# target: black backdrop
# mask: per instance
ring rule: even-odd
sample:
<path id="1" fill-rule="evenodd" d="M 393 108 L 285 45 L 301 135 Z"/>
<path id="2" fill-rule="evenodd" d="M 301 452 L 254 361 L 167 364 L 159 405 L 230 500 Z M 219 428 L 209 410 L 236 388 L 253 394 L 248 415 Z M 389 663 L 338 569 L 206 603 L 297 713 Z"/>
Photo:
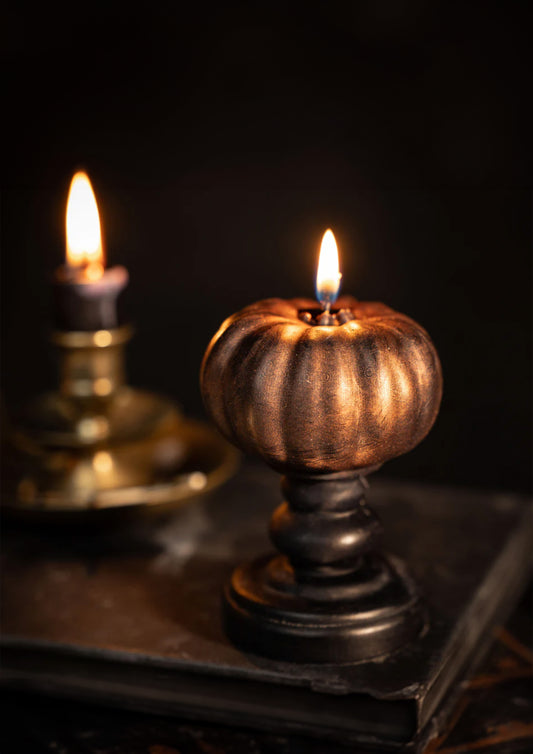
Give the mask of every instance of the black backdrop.
<path id="1" fill-rule="evenodd" d="M 341 249 L 344 291 L 365 299 L 378 299 L 414 317 L 430 331 L 442 357 L 446 389 L 440 417 L 428 440 L 409 455 L 388 464 L 381 473 L 488 487 L 527 489 L 531 470 L 531 214 L 530 163 L 523 147 L 526 125 L 519 112 L 531 93 L 525 83 L 529 24 L 517 3 L 450 6 L 416 0 L 366 0 L 362 2 L 201 4 L 157 3 L 134 10 L 130 3 L 92 3 L 73 12 L 11 4 L 4 17 L 4 101 L 2 251 L 2 398 L 8 410 L 36 390 L 53 384 L 54 363 L 45 341 L 49 304 L 48 279 L 62 258 L 65 199 L 73 170 L 87 168 L 97 193 L 110 263 L 126 264 L 132 281 L 121 303 L 138 330 L 128 354 L 131 382 L 172 394 L 193 416 L 203 413 L 197 383 L 199 363 L 208 340 L 225 316 L 260 297 L 312 295 L 318 243 L 325 227 L 333 227 Z"/>

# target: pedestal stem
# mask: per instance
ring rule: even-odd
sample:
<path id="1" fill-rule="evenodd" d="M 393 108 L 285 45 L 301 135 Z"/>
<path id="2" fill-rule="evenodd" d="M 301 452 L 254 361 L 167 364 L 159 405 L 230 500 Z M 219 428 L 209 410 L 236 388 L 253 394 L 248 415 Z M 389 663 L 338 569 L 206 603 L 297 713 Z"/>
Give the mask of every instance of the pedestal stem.
<path id="1" fill-rule="evenodd" d="M 362 555 L 376 548 L 382 529 L 381 523 L 376 515 L 366 504 L 364 494 L 368 485 L 365 476 L 372 469 L 354 473 L 346 473 L 310 476 L 291 475 L 283 477 L 282 486 L 285 502 L 276 509 L 271 520 L 270 535 L 275 547 L 287 557 L 294 571 L 297 582 L 308 583 L 316 580 L 333 579 L 352 572 L 360 567 Z"/>

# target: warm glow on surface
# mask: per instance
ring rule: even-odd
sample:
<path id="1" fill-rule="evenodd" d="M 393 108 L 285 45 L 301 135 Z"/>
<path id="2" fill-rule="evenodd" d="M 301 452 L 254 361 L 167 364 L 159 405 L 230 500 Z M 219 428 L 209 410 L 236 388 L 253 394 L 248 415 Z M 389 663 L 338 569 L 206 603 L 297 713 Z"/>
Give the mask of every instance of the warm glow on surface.
<path id="1" fill-rule="evenodd" d="M 111 472 L 113 468 L 113 460 L 110 454 L 106 451 L 98 451 L 94 456 L 92 461 L 94 470 L 98 473 L 105 474 Z"/>
<path id="2" fill-rule="evenodd" d="M 316 282 L 316 288 L 317 298 L 325 310 L 328 310 L 337 297 L 340 286 L 340 281 L 342 276 L 339 270 L 339 262 L 337 246 L 333 232 L 329 228 L 325 233 L 322 240 L 319 258 Z"/>
<path id="3" fill-rule="evenodd" d="M 66 254 L 67 264 L 72 267 L 84 267 L 86 277 L 90 280 L 97 280 L 102 276 L 104 259 L 99 214 L 95 196 L 89 179 L 86 173 L 79 172 L 74 175 L 71 184 L 67 203 L 66 218 Z"/>

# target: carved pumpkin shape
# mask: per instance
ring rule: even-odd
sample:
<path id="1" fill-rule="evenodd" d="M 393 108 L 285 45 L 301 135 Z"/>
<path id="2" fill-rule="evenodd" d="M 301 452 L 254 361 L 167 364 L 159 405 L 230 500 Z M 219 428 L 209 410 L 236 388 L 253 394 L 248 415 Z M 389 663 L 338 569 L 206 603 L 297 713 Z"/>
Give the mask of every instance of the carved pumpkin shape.
<path id="1" fill-rule="evenodd" d="M 344 324 L 327 326 L 311 324 L 300 319 L 301 312 L 316 309 L 316 302 L 305 299 L 267 299 L 248 306 L 225 321 L 208 346 L 201 368 L 201 387 L 206 408 L 225 437 L 245 451 L 260 455 L 273 467 L 285 471 L 339 472 L 369 467 L 408 452 L 426 436 L 436 419 L 442 392 L 442 373 L 437 353 L 426 331 L 412 320 L 380 303 L 359 302 L 351 297 L 341 297 L 337 307 L 350 309 L 356 318 Z"/>

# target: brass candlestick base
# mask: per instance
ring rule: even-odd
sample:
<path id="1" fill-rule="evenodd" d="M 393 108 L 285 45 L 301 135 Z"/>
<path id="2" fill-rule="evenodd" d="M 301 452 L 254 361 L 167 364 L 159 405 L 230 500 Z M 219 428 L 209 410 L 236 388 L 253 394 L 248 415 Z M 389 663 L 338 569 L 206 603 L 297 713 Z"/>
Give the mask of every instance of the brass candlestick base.
<path id="1" fill-rule="evenodd" d="M 154 394 L 133 389 L 124 383 L 124 346 L 132 335 L 129 326 L 116 329 L 91 332 L 55 332 L 51 338 L 60 353 L 60 386 L 58 391 L 41 396 L 29 404 L 9 436 L 7 452 L 5 456 L 3 508 L 16 514 L 49 517 L 79 518 L 81 513 L 101 517 L 103 511 L 141 509 L 166 509 L 212 488 L 226 479 L 236 467 L 236 453 L 206 425 L 184 418 L 173 403 Z"/>

